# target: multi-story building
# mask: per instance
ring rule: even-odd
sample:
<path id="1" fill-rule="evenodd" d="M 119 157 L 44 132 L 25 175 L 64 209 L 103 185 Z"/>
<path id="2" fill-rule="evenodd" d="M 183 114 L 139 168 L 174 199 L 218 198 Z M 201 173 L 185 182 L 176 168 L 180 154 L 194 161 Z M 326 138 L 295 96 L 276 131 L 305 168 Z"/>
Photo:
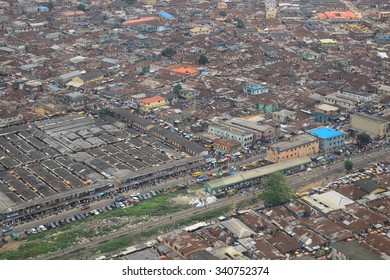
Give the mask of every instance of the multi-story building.
<path id="1" fill-rule="evenodd" d="M 314 115 L 314 117 L 318 120 L 316 121 L 325 122 L 330 122 L 335 120 L 339 118 L 340 116 L 340 110 L 338 107 L 329 105 L 327 104 L 320 104 L 315 106 Z"/>
<path id="2" fill-rule="evenodd" d="M 212 32 L 211 28 L 207 27 L 195 27 L 189 30 L 191 36 L 195 36 L 205 34 L 210 34 Z"/>
<path id="3" fill-rule="evenodd" d="M 245 94 L 254 95 L 254 96 L 257 95 L 264 93 L 268 93 L 269 89 L 264 85 L 261 84 L 247 83 L 244 86 L 243 91 Z"/>
<path id="4" fill-rule="evenodd" d="M 345 141 L 346 134 L 343 132 L 333 129 L 326 127 L 320 127 L 307 131 L 311 134 L 319 138 L 320 140 L 320 149 L 324 151 L 326 151 L 338 149 L 343 148 L 345 145 L 344 141 Z"/>
<path id="5" fill-rule="evenodd" d="M 277 136 L 278 133 L 277 128 L 264 124 L 259 124 L 252 122 L 246 120 L 242 118 L 233 118 L 229 120 L 224 123 L 234 128 L 243 129 L 244 129 L 253 133 L 253 141 L 265 141 L 273 139 Z"/>
<path id="6" fill-rule="evenodd" d="M 368 115 L 368 114 L 359 113 L 351 115 L 351 128 L 360 131 L 365 132 L 374 136 L 385 137 L 390 136 L 390 120 L 389 116 Z"/>
<path id="7" fill-rule="evenodd" d="M 289 141 L 280 142 L 273 144 L 267 148 L 266 155 L 266 159 L 271 162 L 281 162 L 287 160 L 304 156 L 308 156 L 313 155 L 318 153 L 320 149 L 319 146 L 319 140 L 317 137 L 307 134 L 302 134 L 295 137 L 289 138 Z"/>
<path id="8" fill-rule="evenodd" d="M 252 146 L 254 137 L 253 133 L 249 131 L 242 128 L 233 127 L 224 123 L 220 121 L 218 121 L 210 124 L 209 123 L 208 132 L 210 133 L 221 137 L 225 139 L 232 139 L 236 140 L 241 143 L 241 146 L 245 148 Z"/>
<path id="9" fill-rule="evenodd" d="M 167 101 L 166 98 L 165 98 L 161 96 L 154 96 L 152 97 L 140 99 L 140 110 L 143 111 L 147 111 L 154 108 L 160 107 L 166 105 Z"/>
<path id="10" fill-rule="evenodd" d="M 63 12 L 63 15 L 66 20 L 71 23 L 72 22 L 77 22 L 84 21 L 86 18 L 86 13 L 82 11 L 70 11 L 68 12 Z"/>

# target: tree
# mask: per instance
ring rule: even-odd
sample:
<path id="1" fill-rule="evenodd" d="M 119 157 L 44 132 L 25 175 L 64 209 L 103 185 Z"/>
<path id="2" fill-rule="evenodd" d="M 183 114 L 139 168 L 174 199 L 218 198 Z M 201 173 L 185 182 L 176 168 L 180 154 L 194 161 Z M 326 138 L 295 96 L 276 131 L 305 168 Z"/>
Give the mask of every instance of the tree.
<path id="1" fill-rule="evenodd" d="M 125 3 L 131 5 L 135 3 L 137 1 L 135 0 L 125 0 Z"/>
<path id="2" fill-rule="evenodd" d="M 237 28 L 244 28 L 245 26 L 244 21 L 240 18 L 235 18 L 234 21 Z"/>
<path id="3" fill-rule="evenodd" d="M 344 166 L 346 170 L 346 171 L 350 172 L 353 168 L 354 164 L 353 161 L 349 160 L 345 160 L 344 165 Z"/>
<path id="4" fill-rule="evenodd" d="M 146 73 L 150 72 L 150 66 L 148 65 L 144 66 L 142 69 L 142 73 Z"/>
<path id="5" fill-rule="evenodd" d="M 53 2 L 51 1 L 50 0 L 47 6 L 47 7 L 50 11 L 53 10 L 54 6 Z"/>
<path id="6" fill-rule="evenodd" d="M 225 17 L 227 14 L 227 12 L 223 10 L 222 10 L 218 13 L 222 16 Z"/>
<path id="7" fill-rule="evenodd" d="M 108 18 L 109 17 L 105 14 L 104 13 L 103 20 L 104 21 L 106 21 Z"/>
<path id="8" fill-rule="evenodd" d="M 102 117 L 108 116 L 112 116 L 114 112 L 113 112 L 111 108 L 107 107 L 102 108 L 99 112 L 99 116 Z"/>
<path id="9" fill-rule="evenodd" d="M 182 87 L 180 84 L 176 84 L 173 88 L 172 92 L 177 95 L 179 95 L 179 91 L 183 88 Z"/>
<path id="10" fill-rule="evenodd" d="M 371 142 L 371 138 L 367 133 L 363 132 L 357 135 L 357 143 L 360 148 L 370 143 Z"/>
<path id="11" fill-rule="evenodd" d="M 84 4 L 80 4 L 77 6 L 77 10 L 79 10 L 85 12 L 86 12 L 87 9 L 85 5 Z"/>
<path id="12" fill-rule="evenodd" d="M 199 64 L 203 65 L 208 63 L 208 59 L 205 55 L 201 54 L 203 55 L 200 55 L 198 62 Z"/>
<path id="13" fill-rule="evenodd" d="M 262 181 L 261 186 L 264 190 L 262 194 L 258 197 L 263 200 L 266 205 L 275 205 L 282 204 L 288 201 L 293 198 L 294 193 L 287 185 L 284 175 L 280 172 L 276 172 L 271 174 L 266 178 Z"/>
<path id="14" fill-rule="evenodd" d="M 161 55 L 167 57 L 171 57 L 176 53 L 172 47 L 167 47 L 169 48 L 165 48 L 161 53 Z"/>

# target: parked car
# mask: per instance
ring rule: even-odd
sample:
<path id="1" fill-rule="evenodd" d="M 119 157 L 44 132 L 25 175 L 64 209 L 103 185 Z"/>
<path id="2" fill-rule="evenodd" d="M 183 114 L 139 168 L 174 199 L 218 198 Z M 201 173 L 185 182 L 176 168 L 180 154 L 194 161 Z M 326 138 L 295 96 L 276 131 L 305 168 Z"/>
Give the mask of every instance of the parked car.
<path id="1" fill-rule="evenodd" d="M 13 229 L 13 227 L 7 227 L 3 229 L 2 232 L 3 233 L 7 233 L 12 231 Z"/>

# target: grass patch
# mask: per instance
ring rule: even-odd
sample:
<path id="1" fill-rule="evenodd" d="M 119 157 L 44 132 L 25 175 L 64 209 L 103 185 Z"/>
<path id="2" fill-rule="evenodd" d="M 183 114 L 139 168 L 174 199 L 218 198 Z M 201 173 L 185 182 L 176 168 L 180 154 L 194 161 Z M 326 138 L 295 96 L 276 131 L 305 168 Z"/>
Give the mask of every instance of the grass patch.
<path id="1" fill-rule="evenodd" d="M 80 238 L 90 238 L 107 234 L 113 230 L 121 228 L 122 224 L 106 227 L 101 227 L 94 230 L 88 230 L 84 229 L 84 222 L 89 221 L 106 219 L 111 217 L 142 216 L 148 215 L 153 216 L 163 216 L 191 208 L 191 206 L 186 204 L 179 204 L 171 203 L 171 199 L 181 195 L 188 195 L 187 190 L 179 190 L 174 192 L 153 197 L 150 199 L 137 203 L 130 207 L 117 209 L 104 212 L 97 216 L 89 217 L 81 221 L 76 221 L 55 229 L 24 237 L 21 239 L 28 241 L 16 250 L 2 253 L 0 253 L 0 259 L 25 259 L 67 248 L 73 244 L 77 243 Z M 111 241 L 107 243 L 109 247 L 103 249 L 113 251 L 126 246 L 144 237 L 148 237 L 156 233 L 159 229 L 155 232 L 151 229 L 142 234 L 133 236 L 131 240 L 120 238 L 111 246 Z M 143 221 L 141 219 L 137 219 L 131 223 Z"/>
<path id="2" fill-rule="evenodd" d="M 259 198 L 255 197 L 241 201 L 236 205 L 237 209 L 243 209 L 247 207 L 248 206 L 250 206 L 258 203 L 259 202 Z"/>

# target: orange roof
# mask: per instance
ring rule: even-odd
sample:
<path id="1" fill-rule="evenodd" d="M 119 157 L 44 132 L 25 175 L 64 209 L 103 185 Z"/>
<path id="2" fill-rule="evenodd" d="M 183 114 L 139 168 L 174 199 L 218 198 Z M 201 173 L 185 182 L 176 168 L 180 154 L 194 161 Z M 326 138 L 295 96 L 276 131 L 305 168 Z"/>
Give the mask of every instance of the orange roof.
<path id="1" fill-rule="evenodd" d="M 82 11 L 81 11 L 75 11 L 75 14 L 81 15 L 86 13 Z"/>
<path id="2" fill-rule="evenodd" d="M 181 68 L 177 68 L 173 70 L 175 72 L 181 74 L 194 74 L 198 72 L 196 69 L 188 67 L 179 67 Z"/>
<path id="3" fill-rule="evenodd" d="M 154 97 L 144 98 L 139 101 L 142 103 L 151 103 L 165 100 L 167 99 L 161 96 L 152 96 Z"/>
<path id="4" fill-rule="evenodd" d="M 353 12 L 349 11 L 343 11 L 337 12 L 339 11 L 336 11 L 332 12 L 318 13 L 317 16 L 319 18 L 356 18 L 356 16 Z"/>
<path id="5" fill-rule="evenodd" d="M 125 25 L 133 25 L 140 24 L 146 22 L 152 21 L 156 19 L 156 17 L 152 16 L 147 16 L 149 17 L 144 17 L 139 19 L 129 20 L 128 20 L 122 23 Z"/>

